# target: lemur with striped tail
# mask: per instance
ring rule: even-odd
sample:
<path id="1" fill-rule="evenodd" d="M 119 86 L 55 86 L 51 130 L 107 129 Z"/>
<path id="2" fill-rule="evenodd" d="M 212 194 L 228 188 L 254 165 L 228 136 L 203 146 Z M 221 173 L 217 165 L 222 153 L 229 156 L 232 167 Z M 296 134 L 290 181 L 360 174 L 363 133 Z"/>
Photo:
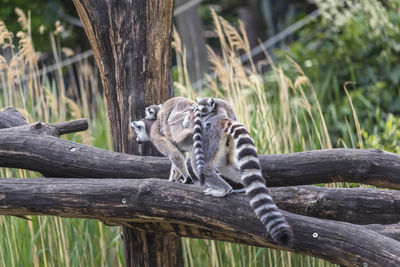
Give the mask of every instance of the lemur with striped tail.
<path id="1" fill-rule="evenodd" d="M 285 246 L 291 246 L 293 239 L 293 234 L 291 228 L 269 194 L 263 177 L 256 147 L 250 134 L 244 125 L 228 117 L 224 114 L 217 114 L 218 105 L 215 105 L 215 100 L 208 98 L 203 98 L 199 102 L 195 112 L 194 123 L 195 123 L 193 139 L 194 139 L 194 146 L 192 158 L 192 165 L 197 167 L 192 169 L 200 179 L 201 185 L 207 186 L 203 193 L 212 195 L 216 197 L 223 197 L 232 192 L 232 188 L 221 176 L 227 177 L 231 181 L 242 184 L 245 188 L 246 195 L 249 197 L 250 205 L 259 219 L 265 226 L 267 230 L 275 241 L 280 245 Z"/>

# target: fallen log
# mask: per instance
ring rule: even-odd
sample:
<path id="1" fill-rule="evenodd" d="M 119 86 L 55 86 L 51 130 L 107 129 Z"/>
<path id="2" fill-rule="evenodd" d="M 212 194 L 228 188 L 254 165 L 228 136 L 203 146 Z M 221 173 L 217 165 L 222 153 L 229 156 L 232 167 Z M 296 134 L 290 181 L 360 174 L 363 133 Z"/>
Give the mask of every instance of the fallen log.
<path id="1" fill-rule="evenodd" d="M 267 235 L 264 227 L 255 216 L 249 205 L 246 197 L 240 194 L 220 199 L 202 194 L 199 186 L 183 185 L 158 179 L 135 180 L 130 179 L 46 179 L 0 179 L 0 215 L 53 215 L 65 217 L 90 218 L 135 226 L 149 230 L 158 231 L 187 237 L 212 239 L 265 247 L 279 248 Z M 363 227 L 347 223 L 319 219 L 283 212 L 293 229 L 295 238 L 291 251 L 314 256 L 345 266 L 359 266 L 363 264 L 370 266 L 400 266 L 400 243 Z"/>

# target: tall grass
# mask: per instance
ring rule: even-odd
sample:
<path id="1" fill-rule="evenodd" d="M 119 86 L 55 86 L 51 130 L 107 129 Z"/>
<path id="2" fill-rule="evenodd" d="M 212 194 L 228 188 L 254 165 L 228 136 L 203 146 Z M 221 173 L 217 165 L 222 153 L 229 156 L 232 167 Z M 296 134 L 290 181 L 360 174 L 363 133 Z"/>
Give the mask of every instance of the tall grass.
<path id="1" fill-rule="evenodd" d="M 59 69 L 48 75 L 40 75 L 38 61 L 40 54 L 35 51 L 30 34 L 30 19 L 20 10 L 16 10 L 23 30 L 15 34 L 8 31 L 4 22 L 0 21 L 0 44 L 11 52 L 9 60 L 0 55 L 0 107 L 14 106 L 31 122 L 37 121 L 54 122 L 85 117 L 90 120 L 88 131 L 67 135 L 68 139 L 103 148 L 111 149 L 111 141 L 105 100 L 99 84 L 98 72 L 91 60 L 82 60 L 78 64 Z M 93 220 L 67 219 L 55 217 L 30 216 L 31 221 L 9 216 L 0 216 L 0 266 L 123 266 L 123 251 L 119 228 L 105 226 L 100 222 Z M 64 55 L 72 56 L 69 49 L 61 47 L 58 36 L 62 29 L 58 22 L 50 36 L 52 47 L 52 56 L 58 64 L 61 60 L 61 50 Z M 1 169 L 1 177 L 39 177 L 39 174 L 30 171 L 9 169 Z"/>
<path id="2" fill-rule="evenodd" d="M 209 76 L 206 94 L 224 98 L 232 104 L 240 121 L 246 125 L 254 137 L 260 154 L 286 153 L 332 147 L 327 125 L 317 98 L 317 92 L 297 64 L 292 61 L 292 68 L 298 75 L 293 81 L 287 76 L 279 65 L 275 65 L 271 60 L 265 62 L 272 69 L 264 76 L 252 61 L 247 65 L 241 64 L 236 57 L 241 53 L 251 53 L 242 24 L 238 30 L 212 12 L 221 46 L 221 55 L 209 48 L 209 59 L 217 78 L 213 79 Z M 83 60 L 77 64 L 58 69 L 50 75 L 39 75 L 38 56 L 31 41 L 29 17 L 21 11 L 17 11 L 23 30 L 16 34 L 17 39 L 7 29 L 5 24 L 0 21 L 0 44 L 11 48 L 12 56 L 9 61 L 0 55 L 0 83 L 2 87 L 0 94 L 1 107 L 14 106 L 31 122 L 38 121 L 52 122 L 85 117 L 89 119 L 89 131 L 67 135 L 68 139 L 111 150 L 111 143 L 106 104 L 99 82 L 97 69 L 91 60 Z M 93 220 L 67 219 L 52 217 L 32 216 L 30 221 L 8 216 L 0 216 L 0 266 L 124 266 L 122 242 L 120 236 L 120 228 L 105 226 L 101 223 Z M 332 266 L 332 264 L 314 258 L 281 251 L 213 241 L 189 239 L 182 240 L 185 266 Z M 174 48 L 177 56 L 177 76 L 175 86 L 178 94 L 193 98 L 198 94 L 192 88 L 186 69 L 185 51 L 177 34 L 175 34 Z M 62 60 L 61 51 L 67 56 L 69 49 L 61 46 L 58 36 L 62 29 L 58 23 L 50 37 L 52 48 L 52 55 L 57 65 Z M 23 170 L 1 169 L 1 177 L 38 177 L 39 174 Z M 18 47 L 14 47 L 14 43 L 18 43 Z"/>
<path id="3" fill-rule="evenodd" d="M 260 154 L 290 153 L 315 149 L 327 149 L 332 148 L 332 143 L 327 126 L 324 119 L 323 110 L 319 103 L 316 90 L 302 70 L 295 62 L 291 60 L 292 68 L 298 75 L 292 80 L 286 75 L 281 67 L 273 62 L 265 51 L 267 59 L 264 63 L 269 65 L 270 69 L 264 76 L 259 70 L 260 66 L 256 66 L 252 60 L 246 65 L 241 64 L 238 56 L 244 53 L 250 55 L 250 49 L 243 24 L 239 24 L 238 30 L 212 11 L 216 32 L 219 38 L 221 49 L 219 54 L 208 47 L 210 65 L 214 73 L 214 78 L 209 77 L 206 92 L 202 91 L 201 94 L 223 98 L 232 104 L 240 122 L 243 122 L 250 131 L 255 141 Z M 287 252 L 205 240 L 184 240 L 185 264 L 190 266 L 332 266 L 333 264 L 315 258 L 302 256 Z M 178 34 L 174 34 L 174 45 L 177 57 L 177 69 L 179 80 L 174 84 L 180 94 L 191 98 L 196 97 L 196 93 L 191 87 L 185 66 L 185 51 Z"/>

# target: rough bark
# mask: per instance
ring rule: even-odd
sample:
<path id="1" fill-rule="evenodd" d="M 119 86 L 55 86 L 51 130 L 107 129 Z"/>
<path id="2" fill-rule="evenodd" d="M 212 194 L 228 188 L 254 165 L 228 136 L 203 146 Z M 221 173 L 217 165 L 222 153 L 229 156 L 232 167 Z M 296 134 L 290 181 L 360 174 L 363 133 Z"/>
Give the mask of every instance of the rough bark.
<path id="1" fill-rule="evenodd" d="M 173 0 L 156 1 L 158 0 L 140 1 L 86 0 L 73 0 L 93 50 L 96 61 L 99 68 L 107 100 L 112 133 L 115 151 L 133 154 L 138 154 L 142 151 L 131 142 L 133 133 L 129 129 L 130 122 L 143 117 L 145 106 L 163 102 L 172 96 L 170 74 L 171 58 L 171 48 L 170 50 L 172 23 Z"/>
<path id="2" fill-rule="evenodd" d="M 3 128 L 8 128 L 18 126 L 20 126 L 28 123 L 22 114 L 12 107 L 8 107 L 3 110 L 0 111 L 0 129 Z"/>
<path id="3" fill-rule="evenodd" d="M 151 155 L 158 154 L 154 147 L 149 144 L 142 146 L 135 145 L 133 141 L 133 133 L 130 129 L 129 125 L 132 121 L 143 117 L 145 106 L 156 103 L 162 103 L 173 95 L 171 68 L 171 40 L 173 5 L 174 0 L 123 1 L 109 0 L 73 0 L 91 44 L 97 64 L 99 68 L 107 100 L 114 151 L 132 154 Z M 180 241 L 177 237 L 167 236 L 147 235 L 129 228 L 123 228 L 126 265 L 128 266 L 183 266 L 180 247 Z M 162 255 L 175 254 L 167 258 Z M 154 259 L 163 259 L 157 261 L 155 265 Z M 168 242 L 172 246 L 165 246 Z"/>
<path id="4" fill-rule="evenodd" d="M 0 214 L 25 215 L 29 214 L 66 216 L 67 217 L 92 218 L 130 225 L 154 234 L 161 232 L 173 235 L 220 240 L 264 247 L 278 248 L 271 240 L 267 234 L 264 227 L 255 216 L 243 194 L 229 196 L 218 201 L 214 197 L 203 195 L 200 187 L 173 183 L 158 179 L 139 180 L 127 179 L 104 180 L 92 179 L 0 179 Z M 345 266 L 359 266 L 365 263 L 369 266 L 400 266 L 400 243 L 361 226 L 345 223 L 302 216 L 282 211 L 293 228 L 295 239 L 291 251 L 314 256 Z"/>
<path id="5" fill-rule="evenodd" d="M 269 189 L 270 194 L 280 208 L 291 212 L 308 216 L 341 221 L 364 225 L 369 224 L 394 224 L 400 222 L 400 192 L 391 190 L 384 190 L 365 188 L 332 188 L 313 186 L 298 186 L 294 187 L 278 187 Z"/>
<path id="6" fill-rule="evenodd" d="M 166 158 L 154 157 L 143 157 L 119 153 L 96 148 L 73 142 L 54 138 L 45 134 L 37 135 L 31 127 L 32 133 L 16 131 L 12 128 L 0 129 L 0 167 L 22 168 L 40 172 L 44 175 L 55 177 L 81 177 L 104 178 L 169 178 L 170 161 Z M 395 189 L 400 189 L 400 156 L 379 150 L 341 149 L 330 149 L 278 155 L 261 155 L 260 159 L 263 170 L 263 174 L 267 181 L 269 187 L 338 182 L 353 182 Z M 65 153 L 67 150 L 74 153 Z M 69 150 L 76 147 L 74 151 Z"/>

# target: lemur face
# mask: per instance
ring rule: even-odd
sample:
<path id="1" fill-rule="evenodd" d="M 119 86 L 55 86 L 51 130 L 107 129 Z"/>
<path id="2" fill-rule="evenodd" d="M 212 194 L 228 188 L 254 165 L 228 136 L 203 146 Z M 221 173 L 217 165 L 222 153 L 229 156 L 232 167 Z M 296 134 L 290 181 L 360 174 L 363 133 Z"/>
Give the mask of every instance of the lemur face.
<path id="1" fill-rule="evenodd" d="M 146 107 L 145 110 L 145 118 L 151 120 L 155 120 L 156 118 L 156 111 L 151 107 Z"/>
<path id="2" fill-rule="evenodd" d="M 139 120 L 141 121 L 135 121 L 131 123 L 131 126 L 134 130 L 136 134 L 136 143 L 141 144 L 145 142 L 150 141 L 150 138 L 147 132 L 146 125 L 144 122 L 145 121 Z"/>
<path id="3" fill-rule="evenodd" d="M 215 110 L 215 102 L 213 98 L 198 98 L 198 108 L 200 109 L 201 113 L 201 117 L 203 117 L 207 115 Z"/>
<path id="4" fill-rule="evenodd" d="M 158 105 L 152 105 L 148 107 L 145 108 L 145 118 L 149 120 L 155 120 L 157 119 L 157 115 L 162 106 L 162 104 Z"/>

